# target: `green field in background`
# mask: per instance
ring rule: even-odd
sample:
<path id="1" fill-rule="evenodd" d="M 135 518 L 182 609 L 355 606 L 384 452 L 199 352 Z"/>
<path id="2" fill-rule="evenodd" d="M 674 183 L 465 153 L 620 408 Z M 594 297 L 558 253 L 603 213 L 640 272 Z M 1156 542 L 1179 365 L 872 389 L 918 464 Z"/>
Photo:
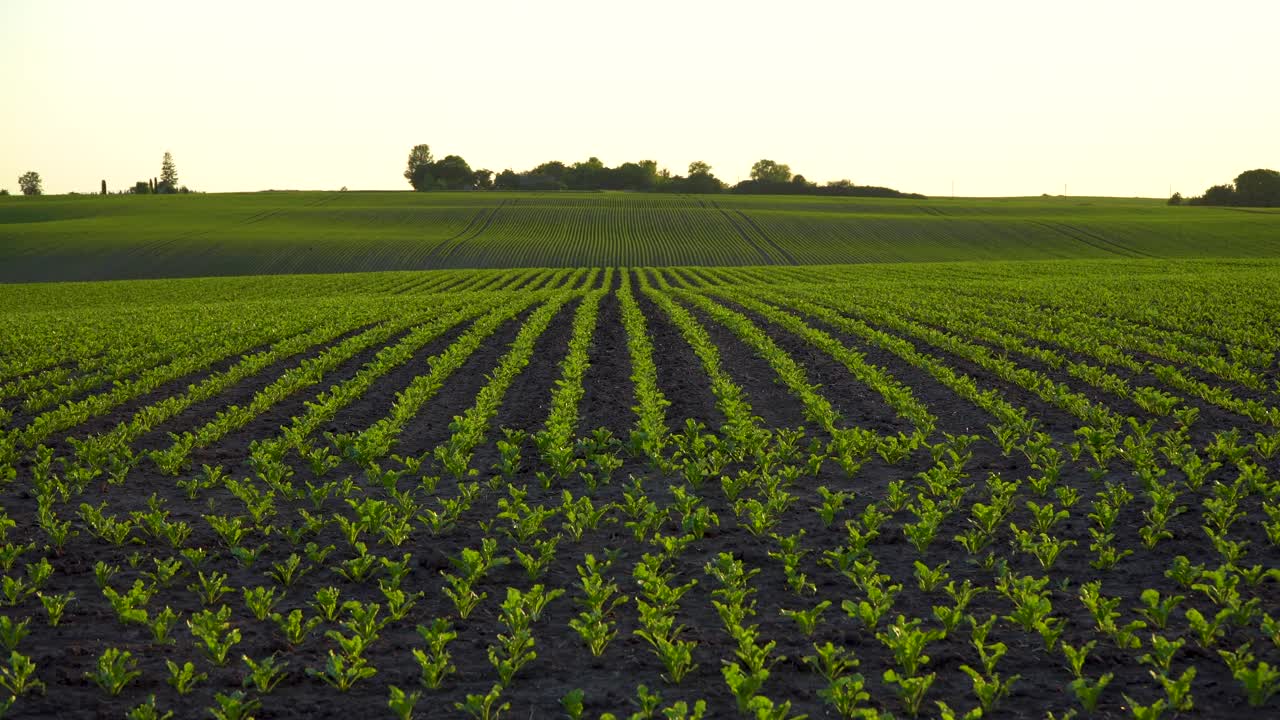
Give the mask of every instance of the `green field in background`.
<path id="1" fill-rule="evenodd" d="M 0 198 L 0 282 L 462 268 L 715 265 L 759 265 L 1115 258 L 1280 257 L 1280 211 L 1167 206 L 1161 200 L 1059 197 L 992 199 L 871 199 L 723 195 L 703 196 L 615 193 L 544 193 L 269 192 L 176 196 L 61 196 Z"/>

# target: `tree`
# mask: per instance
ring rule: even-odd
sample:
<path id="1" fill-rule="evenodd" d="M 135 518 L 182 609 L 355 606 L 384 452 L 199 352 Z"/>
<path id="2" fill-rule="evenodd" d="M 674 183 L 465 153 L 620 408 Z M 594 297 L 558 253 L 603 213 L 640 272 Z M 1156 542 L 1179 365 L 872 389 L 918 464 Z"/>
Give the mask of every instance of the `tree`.
<path id="1" fill-rule="evenodd" d="M 1180 206 L 1183 202 L 1183 198 L 1180 192 L 1175 192 L 1168 200 L 1167 204 L 1171 206 Z"/>
<path id="2" fill-rule="evenodd" d="M 432 174 L 436 186 L 446 189 L 468 189 L 474 186 L 474 173 L 466 161 L 458 155 L 449 155 L 441 160 L 432 164 Z"/>
<path id="3" fill-rule="evenodd" d="M 177 191 L 178 185 L 178 176 L 174 162 L 171 153 L 166 151 L 162 160 L 162 166 L 159 183 L 156 186 L 156 192 L 161 193 L 172 193 Z"/>
<path id="4" fill-rule="evenodd" d="M 410 152 L 404 176 L 415 190 L 426 190 L 430 188 L 432 181 L 430 170 L 433 163 L 433 157 L 428 144 L 420 144 L 413 147 Z"/>
<path id="5" fill-rule="evenodd" d="M 563 190 L 567 187 L 565 183 L 549 175 L 540 174 L 531 172 L 519 173 L 517 176 L 517 189 L 528 191 L 551 192 Z"/>
<path id="6" fill-rule="evenodd" d="M 1236 203 L 1240 205 L 1260 207 L 1280 206 L 1280 172 L 1267 169 L 1257 169 L 1241 173 L 1235 180 Z"/>
<path id="7" fill-rule="evenodd" d="M 9 196 L 10 192 L 6 189 L 4 188 L 0 188 L 0 196 Z"/>
<path id="8" fill-rule="evenodd" d="M 478 189 L 485 190 L 489 190 L 493 189 L 494 184 L 492 171 L 487 169 L 479 169 L 474 171 L 473 176 L 473 185 Z"/>
<path id="9" fill-rule="evenodd" d="M 676 191 L 700 194 L 715 193 L 721 192 L 724 188 L 723 183 L 712 174 L 712 168 L 708 163 L 701 161 L 693 161 L 688 167 L 688 178 L 681 182 L 677 179 L 675 186 Z"/>
<path id="10" fill-rule="evenodd" d="M 101 195 L 107 195 L 107 186 L 104 178 L 101 182 Z"/>
<path id="11" fill-rule="evenodd" d="M 609 169 L 596 157 L 592 156 L 587 161 L 576 163 L 568 169 L 564 177 L 565 184 L 572 189 L 598 189 L 607 184 L 610 173 Z"/>
<path id="12" fill-rule="evenodd" d="M 520 188 L 520 178 L 518 174 L 511 169 L 506 169 L 496 175 L 494 182 L 494 188 L 498 190 L 516 190 Z"/>
<path id="13" fill-rule="evenodd" d="M 29 196 L 42 195 L 42 181 L 39 174 L 34 171 L 29 171 L 20 176 L 18 181 L 22 194 Z"/>
<path id="14" fill-rule="evenodd" d="M 789 166 L 766 159 L 761 159 L 752 166 L 751 173 L 751 179 L 761 183 L 786 183 L 791 180 L 792 175 Z"/>
<path id="15" fill-rule="evenodd" d="M 652 191 L 656 185 L 658 178 L 657 165 L 656 161 L 648 160 L 643 160 L 638 162 L 629 162 L 621 164 L 610 173 L 611 178 L 607 189 L 639 191 Z"/>
<path id="16" fill-rule="evenodd" d="M 550 179 L 558 183 L 563 181 L 568 169 L 564 163 L 559 161 L 550 161 L 541 164 L 532 169 L 528 174 L 533 175 L 540 175 Z"/>
<path id="17" fill-rule="evenodd" d="M 1216 185 L 1206 190 L 1202 198 L 1202 203 L 1208 205 L 1228 206 L 1236 204 L 1235 189 L 1229 185 Z"/>

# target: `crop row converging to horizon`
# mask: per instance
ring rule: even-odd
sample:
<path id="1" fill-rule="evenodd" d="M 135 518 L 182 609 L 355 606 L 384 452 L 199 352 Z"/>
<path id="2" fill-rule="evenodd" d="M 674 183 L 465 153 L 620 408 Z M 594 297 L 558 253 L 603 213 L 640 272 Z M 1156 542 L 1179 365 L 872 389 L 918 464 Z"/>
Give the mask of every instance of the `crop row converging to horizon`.
<path id="1" fill-rule="evenodd" d="M 377 716 L 703 718 L 1070 716 L 1229 716 L 1275 712 L 1280 682 L 1280 371 L 1280 268 L 1275 261 L 1130 261 L 1097 262 L 709 268 L 545 268 L 0 286 L 0 605 L 0 704 L 16 717 L 161 717 L 169 711 L 229 717 Z"/>

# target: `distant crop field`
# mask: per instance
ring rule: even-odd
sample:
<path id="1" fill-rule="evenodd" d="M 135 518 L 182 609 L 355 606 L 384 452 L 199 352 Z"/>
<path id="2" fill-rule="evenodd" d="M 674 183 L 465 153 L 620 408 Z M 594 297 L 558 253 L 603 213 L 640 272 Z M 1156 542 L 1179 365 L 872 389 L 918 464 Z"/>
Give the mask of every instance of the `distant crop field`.
<path id="1" fill-rule="evenodd" d="M 293 192 L 186 196 L 0 197 L 0 282 L 463 268 L 619 266 L 809 265 L 814 264 L 1106 258 L 1280 257 L 1280 212 L 1196 207 L 1167 207 L 1162 201 L 1074 198 L 888 200 L 726 195 L 690 196 L 614 193 L 349 193 Z"/>
<path id="2" fill-rule="evenodd" d="M 0 286 L 0 644 L 0 701 L 12 717 L 149 717 L 147 705 L 193 717 L 409 717 L 517 718 L 938 717 L 1275 717 L 1280 689 L 1280 261 L 1098 261 L 646 268 L 538 268 Z M 820 251 L 781 230 L 820 226 L 834 210 L 731 205 L 788 252 Z M 724 218 L 695 199 L 621 198 L 614 214 Z M 456 211 L 449 233 L 516 222 L 511 199 L 486 226 L 497 204 Z M 752 258 L 733 232 L 708 232 L 705 247 L 738 247 L 723 260 Z M 544 213 L 573 213 L 571 198 L 549 198 Z M 1138 203 L 1116 216 L 1165 213 Z M 373 228 L 392 216 L 384 207 L 368 214 Z M 297 215 L 339 210 L 298 204 Z M 587 198 L 582 217 L 607 211 Z"/>

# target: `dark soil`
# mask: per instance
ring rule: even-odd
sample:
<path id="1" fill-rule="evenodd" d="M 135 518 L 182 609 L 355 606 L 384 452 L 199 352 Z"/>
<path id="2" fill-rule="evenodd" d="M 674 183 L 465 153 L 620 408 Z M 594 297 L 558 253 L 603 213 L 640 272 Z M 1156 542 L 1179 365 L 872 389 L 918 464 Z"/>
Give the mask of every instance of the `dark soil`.
<path id="1" fill-rule="evenodd" d="M 564 305 L 536 341 L 529 364 L 523 369 L 506 391 L 493 424 L 494 428 L 508 428 L 535 432 L 544 426 L 550 412 L 552 392 L 556 382 L 562 375 L 561 365 L 567 353 L 572 331 L 574 315 L 581 300 L 575 300 Z"/>
<path id="2" fill-rule="evenodd" d="M 818 386 L 818 392 L 828 400 L 841 417 L 844 425 L 868 428 L 882 434 L 910 433 L 913 429 L 909 421 L 898 415 L 879 393 L 857 379 L 844 365 L 824 352 L 760 315 L 734 303 L 721 301 L 723 305 L 744 315 L 761 329 L 780 347 L 805 370 L 808 380 Z"/>
<path id="3" fill-rule="evenodd" d="M 684 340 L 679 330 L 662 310 L 637 290 L 633 295 L 645 318 L 652 342 L 659 389 L 671 404 L 667 409 L 668 427 L 679 429 L 685 419 L 692 419 L 712 428 L 718 428 L 725 420 L 716 404 L 710 381 L 692 347 Z"/>
<path id="4" fill-rule="evenodd" d="M 691 306 L 685 307 L 708 333 L 718 351 L 721 367 L 735 383 L 744 389 L 752 405 L 752 412 L 761 419 L 765 426 L 779 428 L 792 428 L 806 425 L 803 403 L 791 394 L 774 369 L 750 346 L 740 339 L 730 330 L 698 308 Z"/>
<path id="5" fill-rule="evenodd" d="M 579 429 L 584 432 L 605 426 L 619 437 L 624 437 L 636 419 L 631 409 L 636 403 L 634 386 L 630 378 L 633 370 L 619 303 L 615 294 L 611 293 L 602 298 L 597 318 L 597 325 L 588 354 L 590 364 L 584 380 L 584 394 L 579 408 L 580 416 Z"/>
<path id="6" fill-rule="evenodd" d="M 476 395 L 488 382 L 488 376 L 497 366 L 529 316 L 537 308 L 528 308 L 515 318 L 504 323 L 447 379 L 437 394 L 426 403 L 401 434 L 394 451 L 403 456 L 420 455 L 446 441 L 451 434 L 449 426 L 455 416 L 461 415 L 474 404 Z"/>
<path id="7" fill-rule="evenodd" d="M 48 691 L 18 698 L 11 717 L 118 718 L 151 695 L 177 717 L 206 717 L 216 694 L 240 689 L 246 673 L 241 656 L 288 662 L 286 678 L 262 699 L 258 718 L 386 717 L 387 686 L 422 692 L 416 717 L 466 717 L 453 704 L 489 690 L 498 678 L 488 654 L 503 633 L 499 608 L 509 587 L 563 589 L 533 626 L 537 658 L 520 670 L 502 696 L 513 718 L 561 718 L 560 697 L 583 688 L 588 716 L 631 714 L 638 684 L 663 694 L 663 704 L 706 699 L 709 719 L 739 716 L 721 671 L 737 648 L 712 604 L 718 585 L 704 567 L 724 552 L 761 571 L 750 581 L 761 640 L 777 642 L 763 694 L 813 718 L 837 717 L 819 694 L 826 683 L 800 659 L 828 640 L 857 655 L 873 707 L 907 716 L 882 674 L 897 663 L 883 641 L 839 606 L 866 597 L 849 579 L 821 562 L 824 552 L 848 541 L 845 525 L 873 502 L 890 515 L 869 547 L 879 568 L 903 588 L 878 629 L 882 634 L 899 613 L 937 628 L 932 608 L 952 604 L 943 590 L 922 591 L 914 577 L 916 561 L 946 568 L 952 580 L 993 588 L 997 571 L 968 556 L 953 537 L 967 529 L 973 503 L 989 501 L 984 484 L 993 472 L 1007 480 L 1026 478 L 1033 470 L 1021 453 L 1005 456 L 990 439 L 981 439 L 964 469 L 970 491 L 921 554 L 903 534 L 912 512 L 887 509 L 888 487 L 931 467 L 925 448 L 893 466 L 875 456 L 850 478 L 832 461 L 787 489 L 795 498 L 772 532 L 785 537 L 804 532 L 802 569 L 817 592 L 798 594 L 789 589 L 774 537 L 749 533 L 715 478 L 691 489 L 720 520 L 669 564 L 676 583 L 698 582 L 680 601 L 677 616 L 698 666 L 677 686 L 665 680 L 659 659 L 635 632 L 640 628 L 632 568 L 656 546 L 636 539 L 616 508 L 599 528 L 574 541 L 557 515 L 534 540 L 562 532 L 556 557 L 535 581 L 515 559 L 514 549 L 532 553 L 532 543 L 512 537 L 510 520 L 496 517 L 510 484 L 491 480 L 492 443 L 477 449 L 479 494 L 456 526 L 433 536 L 418 520 L 409 540 L 395 547 L 370 530 L 360 535 L 369 552 L 394 561 L 411 554 L 403 590 L 423 594 L 402 619 L 389 622 L 362 655 L 378 673 L 341 693 L 310 676 L 338 646 L 323 633 L 350 631 L 326 621 L 297 646 L 288 645 L 272 623 L 251 616 L 240 589 L 275 584 L 265 572 L 311 542 L 336 548 L 287 589 L 276 611 L 317 614 L 311 603 L 320 588 L 340 587 L 342 601 L 378 602 L 386 619 L 385 570 L 363 581 L 347 580 L 334 569 L 357 554 L 333 521 L 295 547 L 284 530 L 302 527 L 303 515 L 356 517 L 348 503 L 332 495 L 317 508 L 307 498 L 276 497 L 271 533 L 259 527 L 242 544 L 263 549 L 250 568 L 236 562 L 204 516 L 248 516 L 245 505 L 225 489 L 206 490 L 189 500 L 184 489 L 145 462 L 123 487 L 94 484 L 85 495 L 53 508 L 78 531 L 61 551 L 30 550 L 7 575 L 26 578 L 25 564 L 47 555 L 55 570 L 43 594 L 76 593 L 59 626 L 51 627 L 35 594 L 20 599 L 2 614 L 32 620 L 16 649 L 31 659 Z M 1194 710 L 1181 717 L 1268 718 L 1276 704 L 1252 710 L 1216 652 L 1253 640 L 1256 656 L 1275 664 L 1276 654 L 1252 627 L 1229 627 L 1214 649 L 1201 649 L 1188 631 L 1183 609 L 1214 610 L 1203 592 L 1179 588 L 1163 574 L 1179 554 L 1213 569 L 1220 561 L 1198 525 L 1209 485 L 1181 496 L 1189 510 L 1169 523 L 1174 536 L 1147 550 L 1138 535 L 1147 501 L 1137 480 L 1118 462 L 1104 481 L 1126 485 L 1135 495 L 1115 526 L 1117 548 L 1134 552 L 1109 572 L 1092 568 L 1088 512 L 1103 483 L 1069 462 L 1058 484 L 1078 488 L 1080 500 L 1053 533 L 1074 542 L 1048 571 L 1013 545 L 1009 523 L 1030 527 L 1028 500 L 1044 503 L 1025 482 L 992 547 L 1019 576 L 1047 576 L 1054 617 L 1065 619 L 1064 641 L 1074 646 L 1098 640 L 1084 668 L 1089 678 L 1115 672 L 1096 717 L 1128 717 L 1124 693 L 1147 705 L 1164 694 L 1137 658 L 1149 648 L 1152 629 L 1141 630 L 1142 650 L 1122 650 L 1102 635 L 1078 597 L 1082 582 L 1100 578 L 1106 596 L 1121 598 L 1121 623 L 1138 619 L 1139 595 L 1146 587 L 1187 596 L 1161 635 L 1187 640 L 1172 662 L 1175 674 L 1195 665 Z M 227 574 L 226 604 L 241 638 L 221 667 L 203 655 L 185 621 L 203 608 L 190 565 L 146 605 L 152 616 L 167 605 L 179 614 L 170 645 L 156 643 L 145 626 L 120 622 L 94 580 L 95 562 L 120 567 L 110 586 L 121 591 L 178 553 L 164 539 L 133 530 L 138 542 L 117 547 L 92 537 L 76 513 L 80 502 L 103 503 L 121 518 L 145 508 L 150 494 L 177 520 L 192 527 L 184 546 L 209 551 L 200 571 Z M 1046 652 L 1039 635 L 1001 618 L 987 640 L 1009 646 L 996 672 L 1020 677 L 990 717 L 1039 718 L 1076 708 L 1062 652 Z M 612 293 L 603 299 L 580 411 L 583 431 L 606 426 L 622 438 L 635 421 L 631 369 L 617 299 Z M 419 456 L 449 439 L 449 421 L 469 408 L 532 310 L 526 310 L 488 338 L 407 426 L 394 453 Z M 637 292 L 651 332 L 671 429 L 692 417 L 713 429 L 723 422 L 700 362 L 665 314 Z M 828 356 L 753 314 L 746 313 L 798 361 L 848 423 L 891 433 L 910 429 L 883 401 Z M 508 390 L 488 438 L 500 427 L 540 428 L 569 338 L 576 301 L 565 305 L 536 344 L 534 358 Z M 600 504 L 621 502 L 634 481 L 663 508 L 683 481 L 622 453 L 626 464 L 593 492 L 578 478 L 541 487 L 536 448 L 524 447 L 525 468 L 511 484 L 525 488 L 529 505 L 559 506 L 563 490 Z M 984 435 L 992 418 L 898 357 L 809 318 L 811 322 L 903 381 L 938 418 L 938 433 Z M 804 424 L 801 406 L 750 348 L 705 315 L 696 312 L 717 345 L 725 368 L 744 389 L 765 426 Z M 582 608 L 578 569 L 587 554 L 616 558 L 607 574 L 631 600 L 616 610 L 617 636 L 596 659 L 568 624 Z M 933 718 L 939 699 L 962 713 L 978 704 L 962 665 L 980 665 L 964 623 L 947 638 L 929 644 L 924 672 L 937 675 L 921 710 Z M 385 415 L 400 391 L 467 327 L 465 322 L 422 348 L 323 429 L 342 432 L 364 429 Z M 441 575 L 463 548 L 478 548 L 483 537 L 494 537 L 510 563 L 493 568 L 475 587 L 486 596 L 467 619 L 459 619 Z M 273 435 L 315 395 L 309 392 L 288 400 L 194 458 L 227 465 L 243 478 L 249 440 Z M 438 691 L 422 689 L 412 650 L 426 648 L 415 627 L 449 616 L 459 636 L 449 647 L 456 670 Z M 967 362 L 922 346 L 1035 414 L 1061 446 L 1071 442 L 1077 419 Z M 27 479 L 5 486 L 4 509 L 17 523 L 7 540 L 44 547 L 50 540 L 36 525 L 35 497 Z M 107 647 L 131 651 L 142 674 L 113 698 L 84 677 Z M 1245 565 L 1277 566 L 1277 552 L 1263 534 L 1256 495 L 1240 506 L 1249 515 L 1231 528 L 1231 539 L 1248 543 Z M 296 488 L 351 477 L 359 488 L 350 500 L 388 498 L 350 462 L 321 479 L 296 466 Z M 166 683 L 166 660 L 192 663 L 209 677 L 184 696 Z M 828 528 L 816 512 L 820 486 L 855 494 Z M 833 603 L 810 638 L 780 611 L 812 607 L 823 598 Z M 431 492 L 413 493 L 417 516 L 458 495 L 458 480 L 446 478 Z M 976 597 L 969 609 L 980 618 L 1011 615 L 1011 603 L 992 589 Z M 255 389 L 302 358 L 293 358 L 224 395 L 225 403 L 245 402 Z M 1280 596 L 1266 583 L 1241 590 L 1274 617 L 1280 614 Z M 377 351 L 371 349 L 333 371 L 333 384 L 350 377 Z M 168 429 L 188 427 L 217 409 L 201 405 L 174 419 Z M 417 487 L 425 470 L 398 480 L 401 493 Z M 679 535 L 681 519 L 673 509 L 661 533 Z M 1210 478 L 1230 482 L 1235 474 L 1222 469 Z M 128 417 L 124 407 L 104 427 Z"/>
<path id="8" fill-rule="evenodd" d="M 192 466 L 198 467 L 204 464 L 232 464 L 242 462 L 249 452 L 250 443 L 254 440 L 272 436 L 306 410 L 307 402 L 314 399 L 315 393 L 304 392 L 272 407 L 244 427 L 230 434 L 219 443 L 211 448 L 198 448 L 192 451 Z M 443 351 L 471 326 L 473 319 L 468 319 L 457 324 L 417 350 L 408 361 L 375 380 L 367 391 L 356 403 L 367 407 L 349 412 L 342 409 L 327 427 L 332 432 L 342 432 L 339 418 L 355 417 L 365 421 L 372 413 L 371 407 L 389 408 L 397 392 L 403 389 L 425 366 L 427 359 Z M 349 380 L 360 372 L 384 346 L 367 349 L 328 374 L 318 387 L 331 388 Z M 387 345 L 397 343 L 406 333 L 402 333 L 388 341 Z M 353 427 L 345 431 L 364 429 Z"/>
<path id="9" fill-rule="evenodd" d="M 251 402 L 256 394 L 279 379 L 282 374 L 298 367 L 304 362 L 314 358 L 352 336 L 345 334 L 340 338 L 274 364 L 230 387 L 218 396 L 194 404 L 139 439 L 135 444 L 136 449 L 146 451 L 164 448 L 171 444 L 169 434 L 197 430 L 216 416 L 219 411 L 231 405 L 246 406 Z M 410 327 L 395 333 L 382 344 L 376 344 L 356 354 L 336 368 L 325 378 L 344 379 L 351 377 L 383 347 L 398 342 L 414 328 Z M 292 416 L 274 417 L 276 421 L 273 425 L 279 427 L 281 420 L 287 420 Z"/>

